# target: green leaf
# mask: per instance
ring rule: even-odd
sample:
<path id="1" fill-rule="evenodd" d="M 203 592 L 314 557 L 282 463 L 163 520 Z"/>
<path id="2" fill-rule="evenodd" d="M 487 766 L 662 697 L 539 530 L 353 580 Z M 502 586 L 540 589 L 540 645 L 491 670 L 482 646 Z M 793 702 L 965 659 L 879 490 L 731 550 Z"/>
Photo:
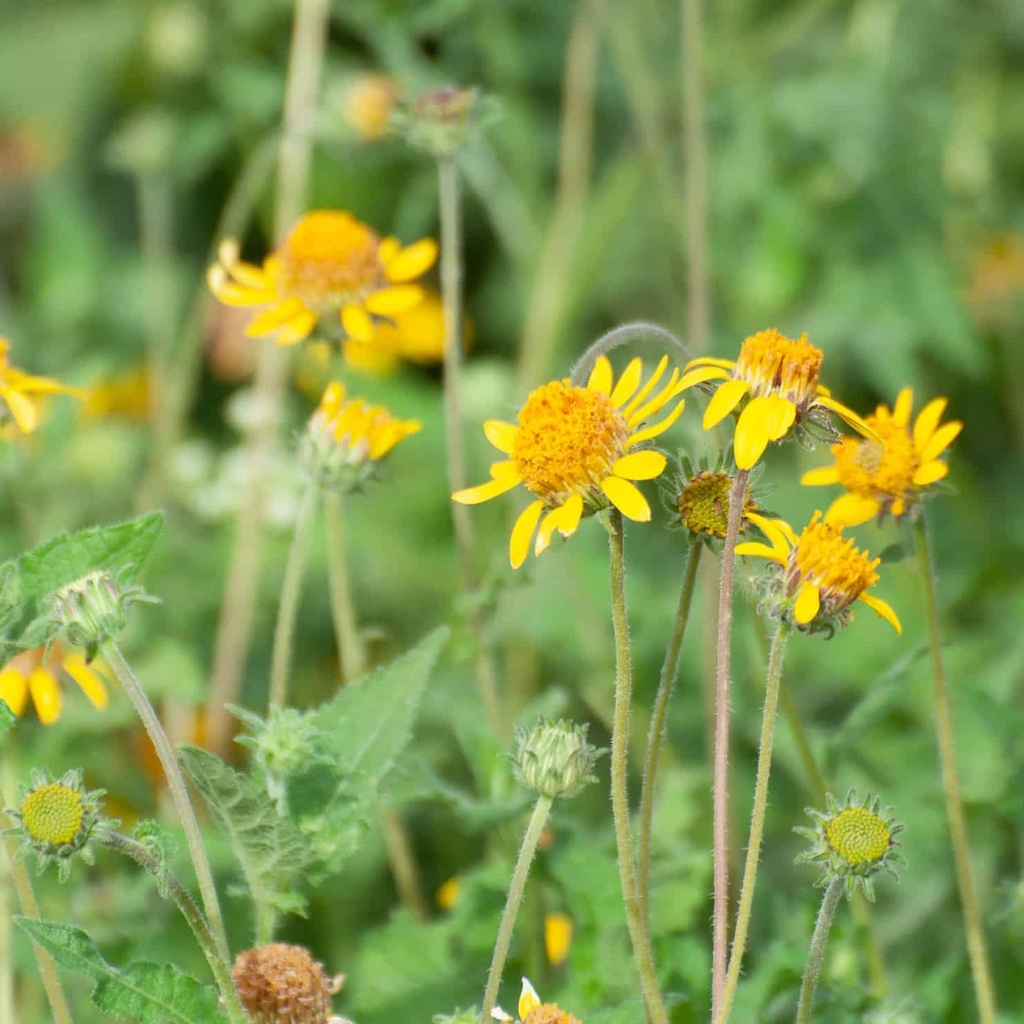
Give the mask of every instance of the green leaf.
<path id="1" fill-rule="evenodd" d="M 185 768 L 202 794 L 214 818 L 230 844 L 241 866 L 254 901 L 260 907 L 272 907 L 281 912 L 304 913 L 305 901 L 294 893 L 294 885 L 307 862 L 307 843 L 289 819 L 280 816 L 268 795 L 257 787 L 249 778 L 227 765 L 208 751 L 192 746 L 181 746 L 179 756 Z"/>
<path id="2" fill-rule="evenodd" d="M 125 584 L 133 583 L 161 530 L 164 518 L 162 512 L 154 512 L 125 522 L 57 535 L 21 556 L 18 561 L 22 600 L 27 603 L 42 600 L 61 588 L 95 571 L 107 571 L 118 575 L 118 582 Z"/>
<path id="3" fill-rule="evenodd" d="M 13 712 L 4 700 L 0 697 L 0 736 L 2 736 L 11 729 L 12 729 L 16 721 L 16 717 Z"/>
<path id="4" fill-rule="evenodd" d="M 147 1024 L 223 1024 L 215 990 L 196 981 L 172 964 L 133 963 L 121 970 L 108 963 L 85 932 L 63 922 L 16 917 L 15 921 L 30 938 L 48 951 L 59 965 L 67 970 L 94 978 L 98 983 L 92 995 L 93 1005 L 110 1015 Z"/>

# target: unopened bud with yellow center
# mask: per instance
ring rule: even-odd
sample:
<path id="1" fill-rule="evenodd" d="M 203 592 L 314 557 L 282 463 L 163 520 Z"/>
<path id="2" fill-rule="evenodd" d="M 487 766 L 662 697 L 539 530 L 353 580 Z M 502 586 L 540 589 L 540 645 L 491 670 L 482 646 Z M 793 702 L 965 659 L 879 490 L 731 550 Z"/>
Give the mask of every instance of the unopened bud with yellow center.
<path id="1" fill-rule="evenodd" d="M 903 863 L 896 835 L 904 829 L 888 812 L 880 813 L 880 800 L 871 793 L 861 802 L 857 802 L 855 789 L 850 791 L 841 807 L 829 793 L 826 797 L 826 813 L 809 808 L 807 812 L 817 824 L 812 828 L 798 828 L 794 830 L 812 841 L 812 848 L 797 858 L 798 862 L 819 863 L 824 871 L 817 884 L 824 886 L 836 878 L 844 878 L 847 895 L 852 896 L 855 887 L 860 887 L 870 901 L 874 899 L 872 877 L 880 871 L 885 871 L 898 881 L 895 865 Z"/>
<path id="2" fill-rule="evenodd" d="M 240 1000 L 254 1024 L 325 1024 L 338 1019 L 332 1015 L 331 996 L 339 990 L 344 980 L 343 975 L 330 979 L 322 967 L 304 947 L 282 943 L 271 943 L 245 951 L 236 957 L 232 970 L 233 981 Z"/>
<path id="3" fill-rule="evenodd" d="M 517 733 L 517 748 L 513 761 L 516 777 L 523 786 L 549 798 L 575 796 L 584 786 L 597 780 L 593 770 L 597 760 L 605 751 L 597 748 L 587 742 L 588 725 L 580 726 L 564 720 L 554 721 L 542 720 L 530 730 L 520 729 Z"/>
<path id="4" fill-rule="evenodd" d="M 340 103 L 342 115 L 346 123 L 364 140 L 370 142 L 379 140 L 387 131 L 392 111 L 399 97 L 400 92 L 397 82 L 391 76 L 375 73 L 367 73 L 357 77 L 346 86 L 341 96 Z"/>

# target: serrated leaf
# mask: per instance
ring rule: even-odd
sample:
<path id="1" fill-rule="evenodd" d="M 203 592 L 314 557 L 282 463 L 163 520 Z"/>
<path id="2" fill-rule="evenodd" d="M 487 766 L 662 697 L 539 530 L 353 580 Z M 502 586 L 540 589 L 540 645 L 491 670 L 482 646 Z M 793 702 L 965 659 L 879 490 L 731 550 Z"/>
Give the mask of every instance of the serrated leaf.
<path id="1" fill-rule="evenodd" d="M 16 917 L 15 921 L 31 938 L 50 953 L 58 964 L 67 970 L 94 978 L 98 982 L 91 998 L 97 1008 L 113 1016 L 146 1024 L 222 1024 L 223 1018 L 219 1011 L 217 995 L 213 988 L 202 985 L 172 964 L 132 963 L 122 970 L 108 963 L 85 932 L 63 922 Z"/>
<path id="2" fill-rule="evenodd" d="M 164 518 L 162 512 L 154 512 L 125 522 L 57 535 L 19 557 L 18 566 L 22 600 L 29 603 L 42 600 L 62 587 L 94 571 L 108 571 L 119 575 L 119 583 L 133 583 L 161 530 Z"/>
<path id="3" fill-rule="evenodd" d="M 279 815 L 270 798 L 246 776 L 227 765 L 208 751 L 192 746 L 181 746 L 178 757 L 202 794 L 215 820 L 229 842 L 240 864 L 257 906 L 269 906 L 283 912 L 300 913 L 304 912 L 304 901 L 294 894 L 294 885 L 307 862 L 307 843 L 290 820 Z"/>

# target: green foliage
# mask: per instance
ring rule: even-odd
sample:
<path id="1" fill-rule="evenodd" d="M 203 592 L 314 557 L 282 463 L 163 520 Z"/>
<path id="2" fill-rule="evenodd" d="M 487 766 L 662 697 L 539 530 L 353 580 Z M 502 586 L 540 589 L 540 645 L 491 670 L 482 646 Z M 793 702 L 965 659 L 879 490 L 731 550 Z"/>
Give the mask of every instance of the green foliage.
<path id="1" fill-rule="evenodd" d="M 0 738 L 12 728 L 17 720 L 15 715 L 6 702 L 0 699 Z"/>
<path id="2" fill-rule="evenodd" d="M 15 917 L 15 921 L 31 938 L 49 952 L 60 966 L 71 972 L 85 975 L 97 981 L 92 996 L 93 1004 L 108 1015 L 145 1024 L 222 1024 L 223 1018 L 218 1008 L 216 991 L 207 986 L 203 986 L 171 964 L 137 962 L 120 969 L 108 963 L 85 932 L 62 922 Z"/>

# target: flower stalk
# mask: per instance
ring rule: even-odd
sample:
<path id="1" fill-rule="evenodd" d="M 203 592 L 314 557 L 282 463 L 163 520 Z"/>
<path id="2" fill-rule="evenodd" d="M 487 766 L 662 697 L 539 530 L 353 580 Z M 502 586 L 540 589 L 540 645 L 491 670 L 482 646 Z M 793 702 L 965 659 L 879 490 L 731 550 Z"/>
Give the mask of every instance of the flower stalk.
<path id="1" fill-rule="evenodd" d="M 339 659 L 339 666 L 342 682 L 348 683 L 362 676 L 366 670 L 365 653 L 358 629 L 358 623 L 351 585 L 345 545 L 344 524 L 344 508 L 342 496 L 336 491 L 328 491 L 325 496 L 325 515 L 327 539 L 327 555 L 331 608 Z"/>
<path id="2" fill-rule="evenodd" d="M 966 824 L 956 763 L 956 752 L 945 671 L 942 655 L 938 605 L 934 570 L 926 521 L 922 513 L 914 522 L 914 533 L 928 619 L 934 689 L 937 741 L 941 765 L 943 788 L 974 988 L 980 1024 L 995 1024 L 997 1017 L 996 1001 L 979 906 L 972 876 Z"/>
<path id="3" fill-rule="evenodd" d="M 802 981 L 797 1014 L 797 1024 L 809 1024 L 815 991 L 825 955 L 830 930 L 836 909 L 844 890 L 844 880 L 837 876 L 830 881 L 825 890 L 810 945 L 808 958 Z"/>

